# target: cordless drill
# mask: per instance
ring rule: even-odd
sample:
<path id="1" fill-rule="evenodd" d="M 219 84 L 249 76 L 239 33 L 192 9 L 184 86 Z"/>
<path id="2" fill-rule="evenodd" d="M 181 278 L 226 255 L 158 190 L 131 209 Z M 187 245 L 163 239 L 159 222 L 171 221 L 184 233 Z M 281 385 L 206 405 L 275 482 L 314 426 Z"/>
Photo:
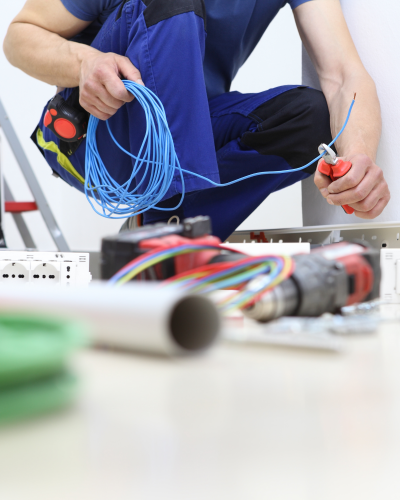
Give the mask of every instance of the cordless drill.
<path id="1" fill-rule="evenodd" d="M 252 305 L 243 311 L 245 315 L 261 322 L 266 322 L 284 316 L 318 316 L 326 312 L 333 313 L 339 312 L 342 307 L 356 303 L 374 299 L 379 296 L 380 276 L 380 251 L 369 247 L 363 240 L 352 243 L 342 242 L 317 248 L 307 255 L 298 255 L 293 257 L 295 268 L 293 274 L 279 285 L 263 295 Z"/>

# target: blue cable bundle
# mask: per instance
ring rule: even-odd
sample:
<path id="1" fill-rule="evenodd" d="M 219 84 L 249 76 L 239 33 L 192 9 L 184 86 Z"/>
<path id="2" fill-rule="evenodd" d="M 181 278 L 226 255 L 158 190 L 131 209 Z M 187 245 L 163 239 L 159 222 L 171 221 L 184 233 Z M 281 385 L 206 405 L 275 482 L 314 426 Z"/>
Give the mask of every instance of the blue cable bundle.
<path id="1" fill-rule="evenodd" d="M 125 218 L 142 213 L 151 208 L 161 201 L 170 187 L 176 168 L 180 171 L 182 182 L 182 196 L 178 205 L 171 209 L 165 209 L 159 208 L 159 210 L 174 210 L 180 206 L 184 197 L 184 181 L 182 172 L 176 152 L 163 105 L 156 95 L 149 89 L 131 81 L 123 80 L 125 87 L 133 94 L 145 111 L 146 121 L 146 132 L 140 149 L 137 156 L 125 150 L 117 141 L 113 135 L 108 122 L 107 127 L 111 137 L 116 145 L 125 153 L 134 159 L 134 164 L 130 177 L 124 184 L 120 185 L 112 178 L 102 160 L 97 147 L 96 134 L 99 119 L 91 115 L 88 123 L 85 165 L 85 193 L 88 200 L 95 212 L 107 218 Z M 141 180 L 133 190 L 127 191 L 135 177 L 143 168 L 144 172 Z M 148 181 L 144 192 L 140 194 L 138 190 L 145 181 Z M 96 208 L 95 203 L 100 206 L 100 211 Z"/>
<path id="2" fill-rule="evenodd" d="M 321 158 L 325 153 L 321 154 L 304 166 L 294 169 L 254 173 L 224 184 L 219 184 L 199 174 L 181 168 L 174 146 L 173 139 L 168 124 L 164 108 L 160 100 L 150 89 L 131 81 L 123 80 L 125 86 L 134 96 L 143 108 L 146 116 L 146 132 L 141 146 L 137 156 L 124 149 L 116 140 L 107 121 L 107 127 L 113 141 L 120 149 L 134 160 L 134 165 L 129 179 L 122 185 L 118 184 L 109 173 L 101 158 L 97 147 L 96 134 L 99 119 L 90 116 L 87 133 L 87 138 L 85 164 L 85 194 L 90 204 L 96 213 L 104 217 L 120 219 L 143 213 L 152 208 L 164 211 L 174 211 L 182 204 L 185 193 L 185 186 L 183 173 L 187 173 L 207 181 L 217 187 L 228 186 L 255 176 L 288 173 L 299 171 L 305 169 Z M 179 203 L 174 208 L 162 208 L 156 206 L 166 194 L 172 182 L 175 170 L 179 171 L 182 184 L 182 195 Z M 333 145 L 343 132 L 348 122 L 355 100 L 351 104 L 343 127 L 329 145 Z M 129 191 L 130 186 L 135 177 L 142 170 L 142 179 L 134 188 Z M 137 192 L 143 183 L 147 183 L 143 193 Z"/>

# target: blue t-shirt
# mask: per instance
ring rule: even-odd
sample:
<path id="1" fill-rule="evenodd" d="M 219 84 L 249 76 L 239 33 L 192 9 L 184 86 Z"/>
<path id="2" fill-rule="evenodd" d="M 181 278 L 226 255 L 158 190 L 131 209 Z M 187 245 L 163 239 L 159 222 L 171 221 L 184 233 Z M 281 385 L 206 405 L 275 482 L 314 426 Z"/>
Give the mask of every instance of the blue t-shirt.
<path id="1" fill-rule="evenodd" d="M 229 91 L 231 83 L 240 68 L 254 49 L 265 31 L 280 9 L 288 3 L 293 9 L 310 0 L 205 0 L 207 16 L 207 34 L 204 67 L 204 72 L 208 96 L 211 98 Z M 78 42 L 90 44 L 107 18 L 123 0 L 60 0 L 69 12 L 79 19 L 92 22 L 90 26 L 73 39 Z"/>

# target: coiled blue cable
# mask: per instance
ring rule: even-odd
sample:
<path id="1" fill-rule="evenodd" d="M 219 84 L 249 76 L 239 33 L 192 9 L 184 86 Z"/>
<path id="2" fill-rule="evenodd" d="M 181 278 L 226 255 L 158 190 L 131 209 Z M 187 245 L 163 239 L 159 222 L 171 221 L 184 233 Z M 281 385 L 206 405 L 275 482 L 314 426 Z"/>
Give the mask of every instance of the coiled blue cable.
<path id="1" fill-rule="evenodd" d="M 174 211 L 182 204 L 185 194 L 185 185 L 183 173 L 187 173 L 204 180 L 217 187 L 228 186 L 252 177 L 263 175 L 290 173 L 306 169 L 321 158 L 325 153 L 321 154 L 304 166 L 294 169 L 262 172 L 254 173 L 224 184 L 217 183 L 197 173 L 186 170 L 181 167 L 175 150 L 172 136 L 168 124 L 164 108 L 160 100 L 150 89 L 131 81 L 122 80 L 128 91 L 132 93 L 144 110 L 146 119 L 146 132 L 141 146 L 137 156 L 124 149 L 116 140 L 107 121 L 107 127 L 113 141 L 120 149 L 134 160 L 131 174 L 128 180 L 122 185 L 118 184 L 109 173 L 97 149 L 96 131 L 100 119 L 90 116 L 87 133 L 85 164 L 85 194 L 90 204 L 96 213 L 104 217 L 120 219 L 143 213 L 152 208 L 163 211 Z M 172 182 L 176 169 L 179 173 L 182 185 L 182 194 L 179 202 L 174 208 L 163 208 L 156 206 L 165 196 Z M 350 106 L 344 125 L 328 146 L 332 146 L 346 128 L 355 101 L 353 100 Z M 134 188 L 130 188 L 132 182 L 140 172 L 141 179 Z M 143 193 L 139 193 L 139 188 L 146 183 Z"/>

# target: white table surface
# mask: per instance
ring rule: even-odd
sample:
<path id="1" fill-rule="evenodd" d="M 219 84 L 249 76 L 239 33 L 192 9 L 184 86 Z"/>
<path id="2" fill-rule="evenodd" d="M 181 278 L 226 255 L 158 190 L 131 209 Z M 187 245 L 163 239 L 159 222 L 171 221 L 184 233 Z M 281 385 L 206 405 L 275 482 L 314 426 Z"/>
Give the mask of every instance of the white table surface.
<path id="1" fill-rule="evenodd" d="M 0 429 L 0 500 L 163 500 L 266 500 L 388 500 L 400 498 L 400 322 L 381 325 L 379 333 L 346 340 L 346 350 L 342 353 L 325 353 L 265 347 L 240 347 L 224 343 L 198 357 L 173 360 L 89 349 L 77 356 L 76 367 L 82 378 L 82 390 L 78 403 L 68 411 L 31 422 Z"/>

